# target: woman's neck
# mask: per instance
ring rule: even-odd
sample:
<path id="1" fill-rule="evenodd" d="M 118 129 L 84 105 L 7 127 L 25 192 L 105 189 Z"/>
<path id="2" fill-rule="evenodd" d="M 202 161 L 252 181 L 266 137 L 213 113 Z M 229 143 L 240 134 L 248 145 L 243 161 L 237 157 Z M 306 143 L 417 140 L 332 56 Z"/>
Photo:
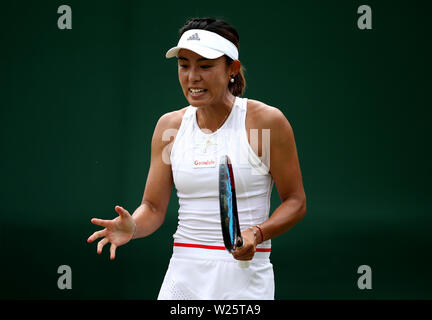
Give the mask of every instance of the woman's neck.
<path id="1" fill-rule="evenodd" d="M 235 100 L 235 96 L 230 93 L 225 95 L 221 100 L 214 104 L 206 106 L 199 107 L 197 111 L 197 121 L 201 129 L 207 129 L 213 132 L 220 128 L 229 116 Z"/>

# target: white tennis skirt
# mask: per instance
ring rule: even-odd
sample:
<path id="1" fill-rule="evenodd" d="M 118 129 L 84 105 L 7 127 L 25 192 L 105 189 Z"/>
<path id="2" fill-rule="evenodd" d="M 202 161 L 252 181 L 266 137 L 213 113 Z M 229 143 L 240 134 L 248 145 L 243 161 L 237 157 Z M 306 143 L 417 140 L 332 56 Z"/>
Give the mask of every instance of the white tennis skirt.
<path id="1" fill-rule="evenodd" d="M 245 268 L 240 267 L 237 260 L 221 246 L 212 246 L 196 244 L 175 242 L 172 256 L 158 296 L 158 300 L 274 300 L 274 277 L 273 268 L 269 258 L 271 249 L 258 249 L 250 263 L 249 267 Z"/>

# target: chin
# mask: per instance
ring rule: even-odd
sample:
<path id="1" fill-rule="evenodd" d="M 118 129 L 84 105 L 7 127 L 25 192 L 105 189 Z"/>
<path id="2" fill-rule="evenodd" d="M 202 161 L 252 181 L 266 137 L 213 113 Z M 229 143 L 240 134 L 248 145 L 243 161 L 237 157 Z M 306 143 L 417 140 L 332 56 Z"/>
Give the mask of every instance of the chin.
<path id="1" fill-rule="evenodd" d="M 194 106 L 195 107 L 203 107 L 207 105 L 208 105 L 208 99 L 195 99 L 192 97 L 188 97 L 186 98 L 190 105 Z"/>

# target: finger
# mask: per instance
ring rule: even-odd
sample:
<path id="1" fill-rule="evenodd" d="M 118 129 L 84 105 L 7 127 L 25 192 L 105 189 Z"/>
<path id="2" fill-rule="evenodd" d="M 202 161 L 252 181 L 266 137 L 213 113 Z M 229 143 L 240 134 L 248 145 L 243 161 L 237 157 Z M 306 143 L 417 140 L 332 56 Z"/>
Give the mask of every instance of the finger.
<path id="1" fill-rule="evenodd" d="M 244 255 L 245 253 L 249 251 L 249 248 L 247 246 L 243 245 L 241 246 L 237 246 L 233 252 L 233 255 L 236 257 Z"/>
<path id="2" fill-rule="evenodd" d="M 101 237 L 102 237 L 106 236 L 107 232 L 107 231 L 106 227 L 105 229 L 95 232 L 87 239 L 87 242 L 90 243 Z"/>
<path id="3" fill-rule="evenodd" d="M 92 218 L 94 219 L 91 219 L 91 223 L 104 227 L 109 227 L 111 224 L 112 223 L 111 220 L 105 220 L 96 218 Z"/>
<path id="4" fill-rule="evenodd" d="M 245 261 L 252 260 L 254 255 L 255 254 L 250 253 L 246 253 L 248 254 L 234 256 L 233 254 L 233 256 L 236 260 Z"/>
<path id="5" fill-rule="evenodd" d="M 238 260 L 251 260 L 253 257 L 255 253 L 255 248 L 252 246 L 244 245 L 246 246 L 237 247 L 232 253 L 234 258 Z"/>
<path id="6" fill-rule="evenodd" d="M 232 252 L 233 257 L 236 259 L 238 259 L 242 257 L 243 255 L 244 257 L 244 252 L 240 252 L 237 248 L 236 250 Z"/>
<path id="7" fill-rule="evenodd" d="M 120 216 L 124 217 L 128 217 L 130 215 L 128 211 L 122 207 L 120 206 L 115 206 L 115 210 Z"/>
<path id="8" fill-rule="evenodd" d="M 111 243 L 110 252 L 110 258 L 111 260 L 115 259 L 115 253 L 117 246 Z"/>
<path id="9" fill-rule="evenodd" d="M 97 253 L 100 254 L 101 254 L 103 247 L 109 242 L 108 238 L 106 238 L 102 239 L 102 240 L 98 242 L 97 249 Z"/>
<path id="10" fill-rule="evenodd" d="M 253 254 L 252 256 L 250 255 L 246 256 L 242 256 L 234 259 L 241 261 L 249 261 L 253 259 Z"/>

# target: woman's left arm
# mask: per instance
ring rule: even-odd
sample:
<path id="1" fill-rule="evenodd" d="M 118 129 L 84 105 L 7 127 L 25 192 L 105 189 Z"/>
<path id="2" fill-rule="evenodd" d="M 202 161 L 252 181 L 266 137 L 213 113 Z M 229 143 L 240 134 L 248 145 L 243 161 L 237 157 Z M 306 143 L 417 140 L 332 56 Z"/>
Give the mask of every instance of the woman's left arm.
<path id="1" fill-rule="evenodd" d="M 273 108 L 270 118 L 270 171 L 275 183 L 276 188 L 282 201 L 281 205 L 276 209 L 270 217 L 260 225 L 264 239 L 259 240 L 260 243 L 266 240 L 271 239 L 287 231 L 303 219 L 306 213 L 306 199 L 294 136 L 293 130 L 289 122 L 280 110 Z"/>
<path id="2" fill-rule="evenodd" d="M 282 202 L 279 206 L 268 219 L 259 225 L 261 232 L 256 227 L 247 229 L 242 232 L 244 239 L 245 248 L 240 248 L 233 253 L 234 257 L 239 260 L 251 260 L 255 252 L 256 245 L 266 240 L 274 238 L 286 232 L 303 219 L 306 213 L 306 200 L 293 130 L 289 122 L 281 111 L 275 108 L 271 108 L 261 120 L 263 122 L 260 127 L 270 129 L 270 148 L 262 147 L 262 150 L 270 149 L 270 172 L 274 180 L 276 188 L 278 192 Z"/>

